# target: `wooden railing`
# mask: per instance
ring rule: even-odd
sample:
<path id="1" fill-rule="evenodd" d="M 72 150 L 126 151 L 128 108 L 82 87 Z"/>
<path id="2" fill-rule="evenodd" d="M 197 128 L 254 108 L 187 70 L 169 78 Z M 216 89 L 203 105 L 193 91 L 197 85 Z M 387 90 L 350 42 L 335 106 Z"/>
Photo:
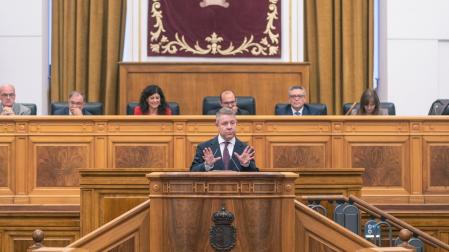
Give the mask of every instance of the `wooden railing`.
<path id="1" fill-rule="evenodd" d="M 149 251 L 149 247 L 148 240 L 150 223 L 149 218 L 149 214 L 150 200 L 148 200 L 90 233 L 78 240 L 63 248 L 49 248 L 43 247 L 33 250 L 35 252 L 45 252 L 49 251 L 56 252 L 64 252 L 68 251 L 72 252 L 91 251 L 110 251 L 115 249 L 119 251 L 126 251 L 145 252 Z M 41 239 L 34 239 L 36 243 L 43 243 L 43 235 Z"/>
<path id="2" fill-rule="evenodd" d="M 300 200 L 308 202 L 311 208 L 326 215 L 334 210 L 329 208 L 329 205 L 325 206 L 321 204 L 324 200 L 331 203 L 335 202 L 339 204 L 343 203 L 347 203 L 356 207 L 370 216 L 381 220 L 400 230 L 400 240 L 407 242 L 413 237 L 419 239 L 425 243 L 435 248 L 443 249 L 449 252 L 449 245 L 420 230 L 397 218 L 364 201 L 359 198 L 352 195 L 348 197 L 336 195 L 315 195 L 311 196 L 299 196 Z"/>

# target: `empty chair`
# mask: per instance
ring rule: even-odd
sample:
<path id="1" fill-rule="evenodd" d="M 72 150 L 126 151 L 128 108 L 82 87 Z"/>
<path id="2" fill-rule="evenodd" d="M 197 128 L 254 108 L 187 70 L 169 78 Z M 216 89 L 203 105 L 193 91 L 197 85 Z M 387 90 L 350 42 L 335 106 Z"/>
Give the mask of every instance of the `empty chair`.
<path id="1" fill-rule="evenodd" d="M 172 115 L 180 115 L 180 111 L 179 104 L 176 102 L 167 102 L 169 106 L 172 113 Z M 133 115 L 134 113 L 134 108 L 140 103 L 136 102 L 131 102 L 127 104 L 127 108 L 126 111 L 127 115 Z"/>
<path id="2" fill-rule="evenodd" d="M 449 99 L 437 99 L 437 100 L 433 102 L 429 111 L 428 115 L 449 115 Z"/>
<path id="3" fill-rule="evenodd" d="M 212 111 L 217 111 L 221 108 L 220 101 L 220 97 L 218 96 L 206 96 L 203 100 L 203 104 L 202 111 L 203 115 L 213 114 L 215 114 L 210 112 Z M 237 107 L 244 110 L 248 111 L 250 115 L 255 115 L 256 113 L 256 106 L 254 97 L 250 96 L 238 96 L 236 97 L 237 103 Z"/>
<path id="4" fill-rule="evenodd" d="M 317 111 L 319 111 L 320 112 L 316 114 L 318 115 L 327 115 L 327 106 L 326 104 L 316 103 L 307 103 L 307 105 Z M 287 106 L 290 105 L 287 103 L 277 103 L 275 106 L 275 115 L 281 115 L 283 114 L 278 111 L 285 111 Z"/>
<path id="5" fill-rule="evenodd" d="M 103 115 L 103 104 L 100 102 L 85 102 L 84 105 L 84 109 L 91 113 L 93 115 Z M 65 108 L 69 106 L 67 102 L 54 102 L 52 103 L 51 104 L 50 111 L 50 115 L 54 115 L 54 112 L 60 109 L 61 109 Z"/>
<path id="6" fill-rule="evenodd" d="M 32 103 L 19 103 L 27 107 L 31 110 L 31 115 L 36 115 L 37 113 L 37 108 L 36 104 Z"/>
<path id="7" fill-rule="evenodd" d="M 395 107 L 394 103 L 390 102 L 380 102 L 380 104 L 379 108 L 382 109 L 386 110 L 388 115 L 396 115 Z M 348 112 L 352 105 L 352 103 L 345 103 L 343 106 L 343 113 L 345 116 L 347 112 Z M 360 106 L 358 102 L 355 107 L 353 108 L 358 110 Z"/>

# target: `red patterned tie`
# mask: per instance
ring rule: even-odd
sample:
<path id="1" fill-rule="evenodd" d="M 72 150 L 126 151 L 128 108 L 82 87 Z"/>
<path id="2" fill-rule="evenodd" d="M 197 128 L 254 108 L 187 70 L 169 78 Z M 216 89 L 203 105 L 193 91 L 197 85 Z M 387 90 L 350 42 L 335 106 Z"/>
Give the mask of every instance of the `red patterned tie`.
<path id="1" fill-rule="evenodd" d="M 225 142 L 225 146 L 223 152 L 223 156 L 224 170 L 229 170 L 230 154 L 228 150 L 228 146 L 229 142 Z"/>

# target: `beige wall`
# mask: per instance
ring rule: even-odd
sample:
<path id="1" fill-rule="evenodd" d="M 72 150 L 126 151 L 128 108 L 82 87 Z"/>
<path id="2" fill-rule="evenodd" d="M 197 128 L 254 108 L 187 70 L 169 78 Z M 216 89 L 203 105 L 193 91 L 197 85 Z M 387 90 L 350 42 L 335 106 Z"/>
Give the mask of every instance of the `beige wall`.
<path id="1" fill-rule="evenodd" d="M 449 1 L 445 0 L 380 0 L 381 4 L 381 49 L 381 59 L 380 76 L 381 96 L 386 100 L 395 102 L 398 115 L 423 115 L 427 114 L 431 104 L 437 98 L 449 98 L 449 20 L 447 16 L 449 9 Z"/>
<path id="2" fill-rule="evenodd" d="M 16 101 L 21 102 L 29 102 L 37 104 L 38 114 L 47 114 L 48 86 L 48 0 L 0 0 L 0 84 L 7 82 L 15 85 L 17 96 Z"/>

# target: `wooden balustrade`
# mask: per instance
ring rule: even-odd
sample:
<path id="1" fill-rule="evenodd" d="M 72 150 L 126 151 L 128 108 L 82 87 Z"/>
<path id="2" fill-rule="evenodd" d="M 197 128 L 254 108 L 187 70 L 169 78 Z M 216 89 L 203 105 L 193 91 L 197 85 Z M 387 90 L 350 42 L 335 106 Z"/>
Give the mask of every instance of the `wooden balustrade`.
<path id="1" fill-rule="evenodd" d="M 402 241 L 408 241 L 412 236 L 420 239 L 426 243 L 426 244 L 438 249 L 443 249 L 449 252 L 449 245 L 434 237 L 409 224 L 382 210 L 368 203 L 353 195 L 351 195 L 348 197 L 341 195 L 309 195 L 307 196 L 299 196 L 298 198 L 303 201 L 310 202 L 314 202 L 315 205 L 321 204 L 326 201 L 337 202 L 349 202 L 356 207 L 370 216 L 375 218 L 380 219 L 389 223 L 394 227 L 400 230 L 399 235 Z"/>

